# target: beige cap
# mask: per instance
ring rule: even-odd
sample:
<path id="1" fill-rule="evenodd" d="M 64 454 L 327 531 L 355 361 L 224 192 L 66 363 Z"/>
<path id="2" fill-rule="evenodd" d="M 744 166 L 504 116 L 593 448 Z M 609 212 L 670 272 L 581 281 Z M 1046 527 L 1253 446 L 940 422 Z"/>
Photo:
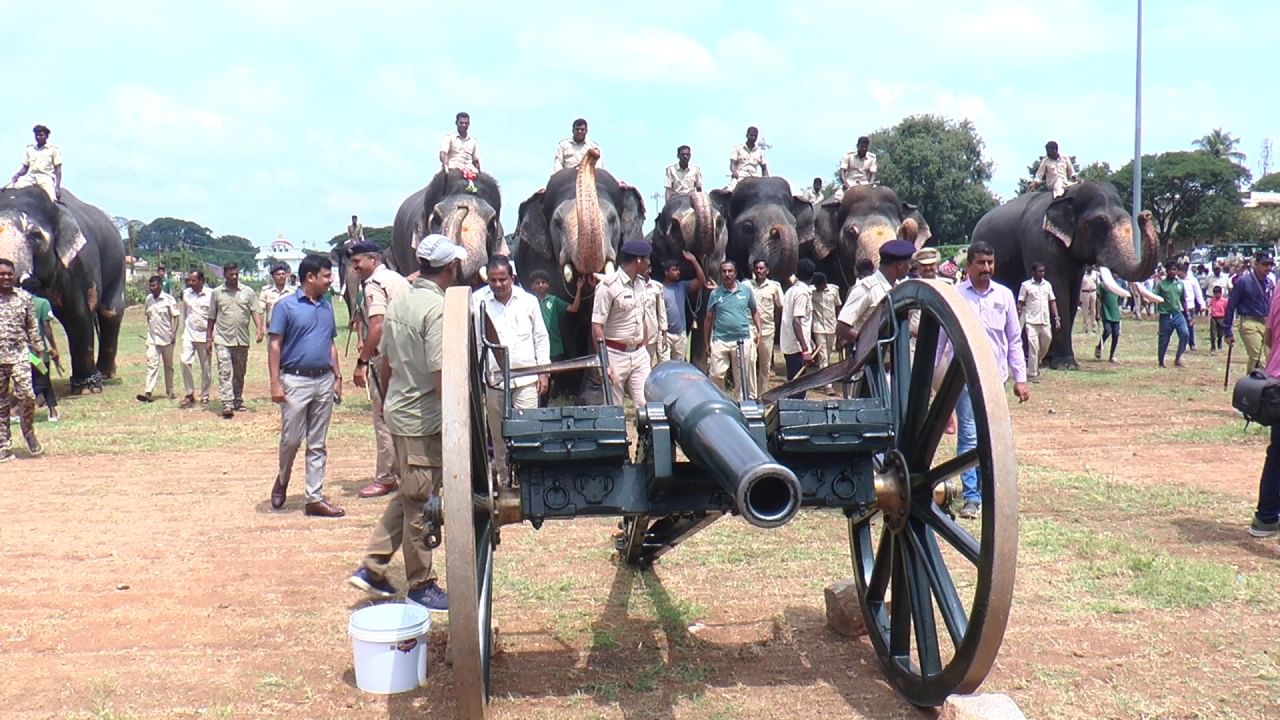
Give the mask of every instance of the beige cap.
<path id="1" fill-rule="evenodd" d="M 935 248 L 923 248 L 915 252 L 913 258 L 919 265 L 928 265 L 937 264 L 940 260 L 940 252 Z"/>

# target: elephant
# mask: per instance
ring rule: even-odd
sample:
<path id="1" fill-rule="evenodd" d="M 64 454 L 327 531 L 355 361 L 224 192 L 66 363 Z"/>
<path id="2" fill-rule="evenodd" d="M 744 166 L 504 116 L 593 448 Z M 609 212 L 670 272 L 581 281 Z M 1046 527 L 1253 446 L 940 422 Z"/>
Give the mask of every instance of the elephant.
<path id="1" fill-rule="evenodd" d="M 341 292 L 343 300 L 348 312 L 348 326 L 355 329 L 357 317 L 358 299 L 361 283 L 361 279 L 352 265 L 348 251 L 353 242 L 347 241 L 330 252 L 330 260 L 333 266 L 333 274 L 335 279 L 341 282 Z M 389 259 L 385 253 L 383 259 Z"/>
<path id="2" fill-rule="evenodd" d="M 902 201 L 894 190 L 885 186 L 862 185 L 849 188 L 841 199 L 830 198 L 821 204 L 816 211 L 817 236 L 812 246 L 815 263 L 827 276 L 830 281 L 847 290 L 857 281 L 856 262 L 865 257 L 878 267 L 880 246 L 903 233 L 903 223 L 908 219 L 913 220 L 916 227 L 914 243 L 921 248 L 931 236 L 929 226 L 916 206 Z"/>
<path id="3" fill-rule="evenodd" d="M 433 233 L 443 234 L 467 250 L 468 256 L 462 266 L 462 280 L 470 284 L 481 278 L 482 270 L 492 255 L 510 255 L 500 221 L 501 197 L 499 185 L 492 176 L 482 172 L 469 181 L 460 170 L 453 169 L 446 172 L 438 172 L 427 186 L 409 196 L 401 205 L 395 217 L 391 248 L 385 259 L 387 265 L 407 276 L 417 271 L 416 248 L 421 238 Z"/>
<path id="4" fill-rule="evenodd" d="M 103 211 L 82 201 L 64 187 L 57 204 L 41 189 L 34 187 L 0 190 L 0 256 L 15 261 L 17 276 L 31 275 L 40 282 L 55 314 L 66 332 L 72 369 L 70 387 L 73 395 L 84 391 L 101 392 L 103 379 L 115 375 L 119 334 L 125 311 L 125 252 L 119 231 Z M 96 364 L 94 357 L 95 331 L 98 345 Z"/>
<path id="5" fill-rule="evenodd" d="M 814 243 L 815 217 L 813 206 L 806 200 L 793 196 L 788 181 L 777 177 L 743 178 L 733 190 L 717 189 L 710 193 L 713 205 L 727 209 L 728 233 L 726 257 L 737 265 L 740 277 L 750 277 L 750 269 L 758 259 L 765 259 L 769 264 L 773 276 L 785 284 L 794 272 L 801 246 Z"/>
<path id="6" fill-rule="evenodd" d="M 664 277 L 663 265 L 669 260 L 679 261 L 682 269 L 681 278 L 692 281 L 696 276 L 683 254 L 686 249 L 697 258 L 706 278 L 718 278 L 719 266 L 725 260 L 728 241 L 728 224 L 725 218 L 725 210 L 704 192 L 678 193 L 667 202 L 655 221 L 655 226 L 647 238 L 653 248 L 652 264 L 654 277 L 660 279 Z M 686 328 L 700 327 L 705 315 L 705 299 L 709 292 L 702 290 L 699 302 L 690 304 L 686 319 Z M 705 355 L 701 333 L 694 332 L 690 360 L 700 365 Z"/>
<path id="7" fill-rule="evenodd" d="M 621 184 L 607 171 L 596 166 L 600 153 L 594 148 L 589 150 L 579 166 L 556 171 L 548 180 L 545 188 L 535 192 L 519 206 L 516 236 L 515 264 L 522 283 L 528 290 L 532 272 L 544 270 L 551 278 L 551 291 L 569 303 L 574 299 L 578 278 L 611 271 L 616 264 L 618 249 L 626 240 L 643 239 L 645 208 L 639 191 L 634 187 Z M 584 287 L 583 310 L 570 316 L 561 333 L 566 352 L 570 357 L 589 352 L 590 307 L 594 297 L 593 283 Z"/>
<path id="8" fill-rule="evenodd" d="M 1068 187 L 1065 194 L 1055 199 L 1051 192 L 1043 191 L 1026 193 L 988 212 L 978 221 L 971 236 L 973 241 L 984 241 L 994 248 L 996 261 L 995 279 L 1016 292 L 1021 283 L 1030 276 L 1032 263 L 1043 262 L 1057 301 L 1061 325 L 1053 333 L 1048 366 L 1055 369 L 1077 369 L 1071 336 L 1085 264 L 1104 265 L 1122 279 L 1139 282 L 1151 276 L 1157 261 L 1157 233 L 1150 211 L 1143 211 L 1136 219 L 1143 243 L 1140 256 L 1135 250 L 1132 218 L 1111 182 L 1083 182 Z"/>

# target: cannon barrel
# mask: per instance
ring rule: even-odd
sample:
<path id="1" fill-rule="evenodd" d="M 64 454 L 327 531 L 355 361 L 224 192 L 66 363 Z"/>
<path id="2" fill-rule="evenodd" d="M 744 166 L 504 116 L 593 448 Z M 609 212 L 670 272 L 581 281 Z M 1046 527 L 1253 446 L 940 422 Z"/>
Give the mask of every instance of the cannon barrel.
<path id="1" fill-rule="evenodd" d="M 662 403 L 680 446 L 689 459 L 712 474 L 727 494 L 733 498 L 739 512 L 750 524 L 765 528 L 778 527 L 790 521 L 800 507 L 801 487 L 795 474 L 777 461 L 754 441 L 748 430 L 746 421 L 739 407 L 720 392 L 705 375 L 688 362 L 668 361 L 655 366 L 645 384 L 645 396 L 648 401 Z"/>

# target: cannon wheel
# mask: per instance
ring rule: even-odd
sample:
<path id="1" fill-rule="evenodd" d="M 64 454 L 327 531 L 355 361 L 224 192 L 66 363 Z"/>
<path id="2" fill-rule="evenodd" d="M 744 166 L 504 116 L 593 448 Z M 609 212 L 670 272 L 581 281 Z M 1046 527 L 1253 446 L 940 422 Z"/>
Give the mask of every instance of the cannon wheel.
<path id="1" fill-rule="evenodd" d="M 898 285 L 891 294 L 892 306 L 880 328 L 880 352 L 867 365 L 864 395 L 883 397 L 894 412 L 895 448 L 877 457 L 877 512 L 850 520 L 850 541 L 856 580 L 869 637 L 891 681 L 913 705 L 937 706 L 951 693 L 970 693 L 980 686 L 994 662 L 1003 637 L 1012 602 L 1017 548 L 1017 475 L 1012 429 L 1003 383 L 984 330 L 967 302 L 952 288 L 937 282 L 913 280 Z M 966 386 L 974 408 L 978 447 L 955 457 L 936 457 L 945 426 Z M 982 502 L 979 519 L 961 524 L 949 513 L 947 486 L 955 487 L 961 471 L 976 467 Z M 939 365 L 937 390 L 931 393 L 937 348 L 950 337 L 955 356 Z M 913 363 L 910 345 L 910 316 L 918 309 L 920 316 Z"/>
<path id="2" fill-rule="evenodd" d="M 443 496 L 447 550 L 445 554 L 449 595 L 449 642 L 451 649 L 456 717 L 462 720 L 485 720 L 488 716 L 490 662 L 492 646 L 491 617 L 493 553 L 497 535 L 493 507 L 494 492 L 489 466 L 484 401 L 476 349 L 469 310 L 469 288 L 450 288 L 446 293 L 443 335 L 445 339 L 442 373 L 443 392 L 442 405 Z M 456 346 L 461 341 L 466 349 Z"/>

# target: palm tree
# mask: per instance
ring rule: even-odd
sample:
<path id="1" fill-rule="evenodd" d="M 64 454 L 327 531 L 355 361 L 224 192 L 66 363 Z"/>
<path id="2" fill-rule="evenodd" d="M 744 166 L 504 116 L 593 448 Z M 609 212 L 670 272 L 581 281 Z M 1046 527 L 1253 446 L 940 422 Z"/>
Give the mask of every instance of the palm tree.
<path id="1" fill-rule="evenodd" d="M 1231 133 L 1225 132 L 1220 128 L 1216 128 L 1202 138 L 1193 141 L 1193 146 L 1210 154 L 1215 157 L 1224 158 L 1237 163 L 1243 163 L 1246 158 L 1246 154 L 1235 149 L 1240 144 L 1240 139 L 1233 137 Z"/>

